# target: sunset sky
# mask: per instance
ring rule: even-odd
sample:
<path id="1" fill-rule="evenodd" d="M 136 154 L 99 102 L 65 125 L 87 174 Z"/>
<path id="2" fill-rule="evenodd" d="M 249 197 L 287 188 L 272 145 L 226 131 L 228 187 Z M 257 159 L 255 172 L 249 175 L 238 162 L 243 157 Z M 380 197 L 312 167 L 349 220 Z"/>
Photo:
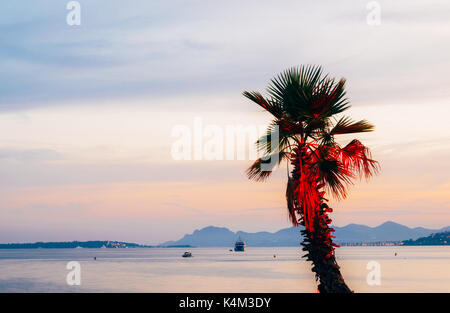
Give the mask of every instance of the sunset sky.
<path id="1" fill-rule="evenodd" d="M 368 1 L 321 1 L 320 5 L 305 1 L 131 1 L 81 0 L 81 26 L 66 25 L 67 2 L 46 0 L 34 1 L 14 0 L 0 3 L 0 242 L 60 241 L 69 240 L 120 240 L 152 244 L 174 239 L 208 225 L 224 226 L 234 231 L 275 231 L 289 226 L 285 205 L 286 165 L 282 166 L 266 184 L 249 181 L 244 172 L 252 160 L 174 160 L 171 153 L 174 127 L 184 125 L 192 129 L 196 119 L 223 129 L 228 125 L 260 126 L 269 124 L 271 117 L 241 95 L 243 90 L 264 90 L 271 78 L 288 67 L 303 64 L 319 64 L 333 76 L 347 78 L 347 93 L 353 107 L 346 112 L 355 119 L 366 119 L 376 125 L 376 132 L 355 136 L 369 146 L 381 166 L 380 174 L 368 182 L 362 181 L 351 188 L 348 199 L 338 202 L 331 200 L 333 224 L 340 226 L 353 223 L 375 226 L 389 220 L 413 227 L 439 228 L 450 224 L 450 127 L 448 122 L 450 110 L 450 4 L 447 0 L 433 1 L 381 1 L 381 24 L 373 27 L 366 22 Z"/>

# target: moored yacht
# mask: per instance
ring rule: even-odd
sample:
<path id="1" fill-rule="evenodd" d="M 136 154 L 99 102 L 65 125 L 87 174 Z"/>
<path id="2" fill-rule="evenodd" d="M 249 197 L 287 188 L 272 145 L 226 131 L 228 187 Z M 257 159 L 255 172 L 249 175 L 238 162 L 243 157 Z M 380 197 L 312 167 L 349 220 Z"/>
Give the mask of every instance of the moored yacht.
<path id="1" fill-rule="evenodd" d="M 245 243 L 239 236 L 239 238 L 235 243 L 234 251 L 239 252 L 244 252 L 245 250 Z"/>

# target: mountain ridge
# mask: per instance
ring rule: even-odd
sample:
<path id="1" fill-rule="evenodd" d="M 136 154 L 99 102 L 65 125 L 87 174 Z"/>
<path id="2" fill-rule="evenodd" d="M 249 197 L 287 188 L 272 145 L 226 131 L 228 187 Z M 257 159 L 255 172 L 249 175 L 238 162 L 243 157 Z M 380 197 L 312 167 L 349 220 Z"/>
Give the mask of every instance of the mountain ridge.
<path id="1" fill-rule="evenodd" d="M 168 241 L 161 244 L 158 246 L 179 245 L 187 245 L 201 247 L 212 247 L 233 246 L 237 238 L 240 237 L 245 240 L 248 246 L 298 246 L 302 240 L 300 233 L 301 227 L 296 228 L 294 227 L 284 228 L 274 232 L 261 231 L 253 233 L 242 231 L 238 231 L 234 232 L 225 227 L 208 226 L 201 229 L 194 230 L 191 234 L 187 234 L 178 240 Z M 392 241 L 414 240 L 423 237 L 428 236 L 434 233 L 449 231 L 450 226 L 444 227 L 440 229 L 429 229 L 422 227 L 416 227 L 412 228 L 392 221 L 387 221 L 377 226 L 373 227 L 352 223 L 342 227 L 334 226 L 336 239 L 336 243 L 364 243 Z"/>

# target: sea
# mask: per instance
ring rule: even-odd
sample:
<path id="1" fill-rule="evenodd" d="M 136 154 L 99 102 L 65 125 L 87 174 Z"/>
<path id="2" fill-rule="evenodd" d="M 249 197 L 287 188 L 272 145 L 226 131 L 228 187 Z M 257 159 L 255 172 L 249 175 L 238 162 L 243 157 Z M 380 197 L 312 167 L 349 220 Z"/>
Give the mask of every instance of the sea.
<path id="1" fill-rule="evenodd" d="M 217 248 L 144 248 L 114 249 L 38 249 L 0 250 L 0 292 L 66 292 L 70 293 L 85 292 L 240 292 L 285 292 L 289 293 L 308 292 L 316 292 L 316 283 L 311 268 L 311 264 L 302 258 L 303 252 L 300 247 L 247 247 L 246 252 L 237 252 L 221 247 Z M 345 280 L 353 291 L 374 293 L 381 292 L 450 292 L 450 246 L 390 246 L 346 247 L 336 249 L 337 260 Z M 183 258 L 182 254 L 187 250 L 193 253 L 191 258 Z"/>

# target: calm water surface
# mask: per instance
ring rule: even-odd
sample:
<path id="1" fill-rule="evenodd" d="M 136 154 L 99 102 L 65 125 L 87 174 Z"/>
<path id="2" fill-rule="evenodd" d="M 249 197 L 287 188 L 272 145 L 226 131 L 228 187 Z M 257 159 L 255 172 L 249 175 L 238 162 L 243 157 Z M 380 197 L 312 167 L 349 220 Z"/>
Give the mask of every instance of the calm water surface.
<path id="1" fill-rule="evenodd" d="M 25 250 L 0 250 L 0 292 L 314 292 L 316 288 L 309 264 L 301 259 L 302 251 L 298 248 L 255 248 L 249 247 L 245 253 L 230 252 L 227 248 L 191 248 L 194 258 L 181 258 L 182 253 L 187 249 L 172 248 L 168 249 L 47 249 Z M 337 255 L 344 277 L 353 290 L 357 292 L 450 292 L 450 247 L 343 247 L 337 249 Z M 70 261 L 78 261 L 81 265 L 81 286 L 69 286 L 66 282 L 67 271 L 66 264 Z M 369 286 L 365 280 L 369 272 L 366 265 L 370 261 L 377 261 L 381 266 L 381 286 Z"/>

